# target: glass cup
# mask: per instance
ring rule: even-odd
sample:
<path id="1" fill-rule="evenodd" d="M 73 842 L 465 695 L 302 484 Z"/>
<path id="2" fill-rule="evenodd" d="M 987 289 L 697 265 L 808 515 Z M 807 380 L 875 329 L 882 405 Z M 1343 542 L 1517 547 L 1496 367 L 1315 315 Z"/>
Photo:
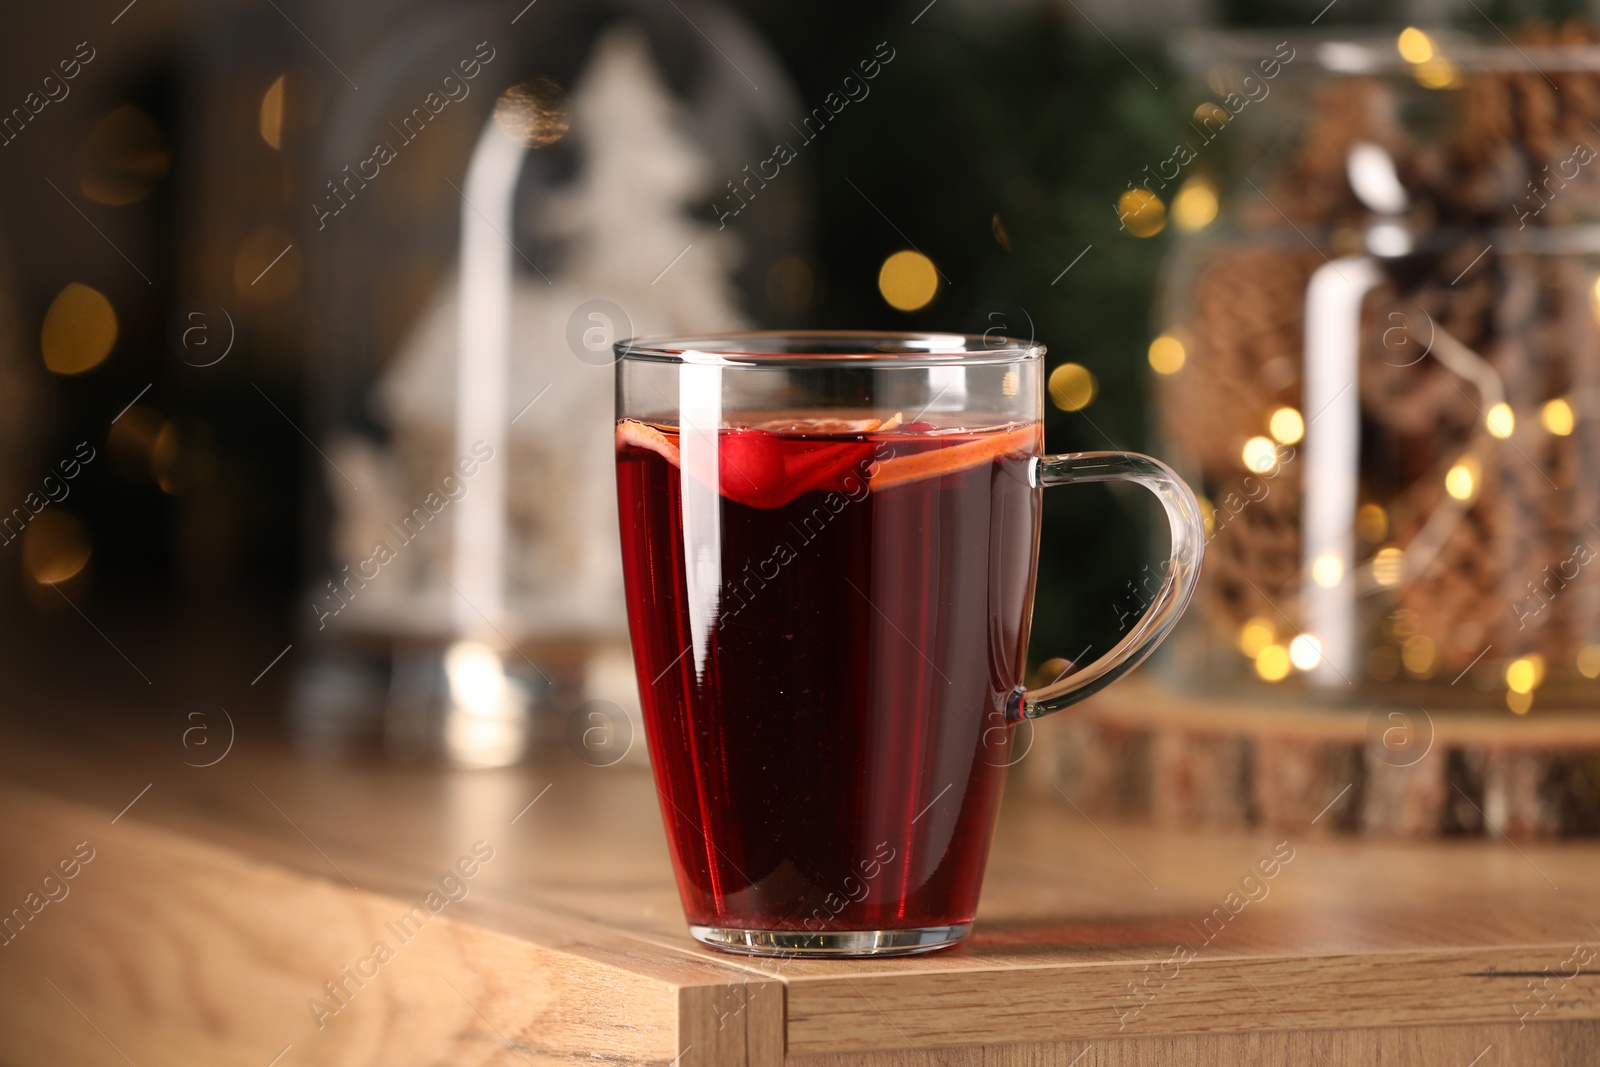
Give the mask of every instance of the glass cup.
<path id="1" fill-rule="evenodd" d="M 920 952 L 955 944 L 971 929 L 1016 723 L 1062 709 L 1107 685 L 1142 661 L 1175 625 L 1195 587 L 1205 537 L 1196 497 L 1165 465 L 1142 455 L 1114 452 L 1042 456 L 1043 345 L 1000 338 L 937 334 L 811 332 L 632 340 L 618 343 L 617 475 L 629 624 L 653 769 L 683 905 L 694 938 L 722 949 L 755 954 L 844 956 Z M 1108 653 L 1040 690 L 1023 688 L 1044 486 L 1109 479 L 1135 481 L 1157 494 L 1171 524 L 1171 557 L 1162 583 L 1140 621 Z"/>

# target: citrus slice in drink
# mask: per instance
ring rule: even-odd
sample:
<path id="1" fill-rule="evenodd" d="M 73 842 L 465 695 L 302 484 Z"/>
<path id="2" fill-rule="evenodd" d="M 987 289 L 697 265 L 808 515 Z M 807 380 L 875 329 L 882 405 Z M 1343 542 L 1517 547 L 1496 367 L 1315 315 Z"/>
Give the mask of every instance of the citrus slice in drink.
<path id="1" fill-rule="evenodd" d="M 917 480 L 945 475 L 989 463 L 998 458 L 1010 455 L 1038 455 L 1042 447 L 1042 433 L 1039 424 L 1028 424 L 1008 431 L 987 433 L 965 442 L 887 459 L 877 464 L 871 475 L 870 484 L 872 490 L 879 491 Z"/>

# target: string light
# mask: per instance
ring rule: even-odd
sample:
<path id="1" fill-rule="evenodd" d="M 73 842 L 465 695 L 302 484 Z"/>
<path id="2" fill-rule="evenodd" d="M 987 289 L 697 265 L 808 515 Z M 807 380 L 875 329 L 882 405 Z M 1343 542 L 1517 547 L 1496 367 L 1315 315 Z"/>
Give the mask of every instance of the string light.
<path id="1" fill-rule="evenodd" d="M 1509 438 L 1514 431 L 1515 421 L 1513 411 L 1507 403 L 1500 402 L 1491 406 L 1485 415 L 1485 422 L 1487 429 L 1491 436 L 1501 439 Z"/>
<path id="2" fill-rule="evenodd" d="M 1240 652 L 1253 659 L 1257 658 L 1266 648 L 1275 642 L 1275 628 L 1270 620 L 1260 617 L 1252 617 L 1240 629 L 1237 641 Z"/>
<path id="3" fill-rule="evenodd" d="M 881 266 L 878 279 L 879 290 L 885 301 L 897 310 L 909 312 L 921 309 L 933 300 L 939 281 L 936 268 L 927 256 L 912 250 L 903 250 L 890 255 Z"/>
<path id="4" fill-rule="evenodd" d="M 1407 27 L 1398 35 L 1397 48 L 1402 58 L 1411 64 L 1423 64 L 1434 58 L 1436 50 L 1430 37 L 1423 31 L 1415 27 Z"/>
<path id="5" fill-rule="evenodd" d="M 1141 238 L 1153 236 L 1164 228 L 1166 219 L 1166 207 L 1159 197 L 1144 188 L 1134 188 L 1123 192 L 1117 201 L 1117 215 L 1130 234 Z"/>
<path id="6" fill-rule="evenodd" d="M 1195 232 L 1205 228 L 1217 217 L 1219 206 L 1219 201 L 1216 189 L 1208 179 L 1196 175 L 1185 182 L 1174 198 L 1171 211 L 1173 221 L 1180 229 L 1190 232 Z"/>
<path id="7" fill-rule="evenodd" d="M 1450 468 L 1445 479 L 1445 487 L 1450 496 L 1459 501 L 1470 501 L 1476 492 L 1478 471 L 1476 462 L 1472 457 L 1468 456 L 1463 458 Z"/>
<path id="8" fill-rule="evenodd" d="M 1251 437 L 1243 447 L 1241 455 L 1245 467 L 1254 473 L 1263 474 L 1272 472 L 1277 466 L 1277 451 L 1273 442 L 1266 437 Z"/>
<path id="9" fill-rule="evenodd" d="M 1565 398 L 1556 398 L 1545 403 L 1540 410 L 1540 421 L 1544 428 L 1553 435 L 1562 436 L 1570 435 L 1575 427 L 1575 416 L 1570 404 Z"/>
<path id="10" fill-rule="evenodd" d="M 1396 546 L 1391 545 L 1380 548 L 1375 554 L 1373 560 L 1373 578 L 1380 586 L 1391 587 L 1400 584 L 1403 576 L 1404 559 L 1403 550 Z"/>
<path id="11" fill-rule="evenodd" d="M 1592 679 L 1600 677 L 1600 645 L 1592 644 L 1584 646 L 1578 653 L 1576 661 L 1577 669 L 1586 678 Z"/>
<path id="12" fill-rule="evenodd" d="M 1424 635 L 1416 634 L 1407 638 L 1401 646 L 1401 661 L 1408 672 L 1415 676 L 1425 678 L 1432 674 L 1436 655 L 1436 646 L 1432 639 Z"/>
<path id="13" fill-rule="evenodd" d="M 1293 408 L 1285 406 L 1275 410 L 1269 418 L 1269 431 L 1274 439 L 1283 444 L 1290 445 L 1298 443 L 1304 436 L 1305 424 L 1300 412 Z"/>
<path id="14" fill-rule="evenodd" d="M 1322 647 L 1319 639 L 1312 635 L 1303 633 L 1295 637 L 1291 642 L 1289 648 L 1289 657 L 1294 667 L 1307 672 L 1316 667 L 1321 660 Z"/>
<path id="15" fill-rule="evenodd" d="M 1270 682 L 1278 682 L 1287 677 L 1290 671 L 1291 663 L 1289 651 L 1281 645 L 1271 644 L 1261 650 L 1255 661 L 1255 668 L 1259 677 Z"/>
<path id="16" fill-rule="evenodd" d="M 1097 383 L 1093 374 L 1081 365 L 1069 362 L 1056 367 L 1048 377 L 1047 387 L 1053 403 L 1063 411 L 1076 412 L 1090 405 L 1097 394 Z"/>
<path id="17" fill-rule="evenodd" d="M 1181 340 L 1170 334 L 1163 334 L 1151 341 L 1147 355 L 1148 361 L 1153 370 L 1162 375 L 1176 374 L 1183 366 L 1187 357 L 1186 349 Z"/>

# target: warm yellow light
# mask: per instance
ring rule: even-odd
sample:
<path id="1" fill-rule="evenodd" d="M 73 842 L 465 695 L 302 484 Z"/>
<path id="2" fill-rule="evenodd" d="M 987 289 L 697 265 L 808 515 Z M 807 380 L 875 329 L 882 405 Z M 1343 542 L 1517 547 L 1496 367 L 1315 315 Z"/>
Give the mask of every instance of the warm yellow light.
<path id="1" fill-rule="evenodd" d="M 1192 121 L 1198 125 L 1203 124 L 1208 120 L 1225 126 L 1230 120 L 1230 115 L 1224 108 L 1212 101 L 1206 101 L 1197 106 L 1192 114 Z"/>
<path id="2" fill-rule="evenodd" d="M 1164 334 L 1154 339 L 1150 344 L 1147 355 L 1149 364 L 1157 373 L 1165 375 L 1173 374 L 1180 370 L 1186 361 L 1187 355 L 1185 347 L 1181 340 L 1170 334 Z"/>
<path id="3" fill-rule="evenodd" d="M 1275 444 L 1266 437 L 1251 437 L 1243 447 L 1241 456 L 1244 466 L 1253 472 L 1260 474 L 1269 473 L 1277 467 L 1277 453 Z"/>
<path id="4" fill-rule="evenodd" d="M 1048 378 L 1047 387 L 1053 403 L 1061 410 L 1071 412 L 1080 410 L 1088 406 L 1097 394 L 1097 383 L 1095 377 L 1087 368 L 1075 363 L 1064 363 L 1053 370 Z"/>
<path id="5" fill-rule="evenodd" d="M 1475 495 L 1478 471 L 1476 462 L 1471 456 L 1465 457 L 1455 465 L 1451 467 L 1446 476 L 1445 487 L 1450 496 L 1459 501 L 1469 501 Z"/>
<path id="6" fill-rule="evenodd" d="M 1269 646 L 1273 644 L 1276 635 L 1274 625 L 1267 619 L 1260 617 L 1252 617 L 1240 629 L 1237 640 L 1239 650 L 1245 655 L 1253 659 L 1257 657 Z"/>
<path id="7" fill-rule="evenodd" d="M 1402 549 L 1393 545 L 1380 548 L 1373 557 L 1373 578 L 1380 586 L 1391 587 L 1399 585 L 1403 577 L 1404 557 Z"/>
<path id="8" fill-rule="evenodd" d="M 1344 567 L 1340 557 L 1331 553 L 1320 556 L 1314 560 L 1312 567 L 1312 577 L 1315 583 L 1324 588 L 1333 588 L 1339 585 L 1344 575 Z"/>
<path id="9" fill-rule="evenodd" d="M 285 75 L 280 75 L 264 93 L 259 110 L 258 126 L 261 137 L 270 147 L 280 150 L 284 110 L 284 101 Z"/>
<path id="10" fill-rule="evenodd" d="M 1166 207 L 1159 197 L 1144 188 L 1135 188 L 1123 192 L 1117 202 L 1117 215 L 1120 222 L 1135 237 L 1150 237 L 1160 232 L 1165 227 Z"/>
<path id="11" fill-rule="evenodd" d="M 927 256 L 912 250 L 902 250 L 888 257 L 881 266 L 878 281 L 880 293 L 891 306 L 902 311 L 914 311 L 924 307 L 932 301 L 937 290 L 939 279 L 933 263 Z"/>
<path id="12" fill-rule="evenodd" d="M 1410 63 L 1422 64 L 1427 62 L 1435 56 L 1435 47 L 1427 34 L 1415 27 L 1408 27 L 1398 35 L 1397 45 L 1399 52 L 1403 59 Z"/>
<path id="13" fill-rule="evenodd" d="M 1491 436 L 1501 439 L 1509 438 L 1514 431 L 1515 421 L 1513 411 L 1507 403 L 1500 402 L 1491 406 L 1485 414 L 1485 422 L 1487 429 Z"/>
<path id="14" fill-rule="evenodd" d="M 1425 635 L 1417 634 L 1406 639 L 1401 647 L 1401 657 L 1402 663 L 1408 672 L 1415 676 L 1426 677 L 1433 672 L 1436 654 L 1436 646 L 1432 639 Z"/>
<path id="15" fill-rule="evenodd" d="M 1208 538 L 1215 533 L 1215 507 L 1209 498 L 1203 495 L 1197 495 L 1197 501 L 1200 507 Z"/>
<path id="16" fill-rule="evenodd" d="M 1299 634 L 1289 644 L 1289 657 L 1294 667 L 1303 671 L 1308 671 L 1316 667 L 1321 659 L 1321 647 L 1320 640 L 1311 634 Z"/>
<path id="17" fill-rule="evenodd" d="M 1357 533 L 1366 541 L 1374 543 L 1383 541 L 1388 536 L 1388 518 L 1383 506 L 1371 503 L 1360 506 L 1356 518 Z"/>
<path id="18" fill-rule="evenodd" d="M 1281 645 L 1271 644 L 1262 650 L 1255 660 L 1255 668 L 1259 677 L 1270 682 L 1280 681 L 1287 677 L 1290 671 L 1291 663 L 1289 651 Z"/>
<path id="19" fill-rule="evenodd" d="M 1185 182 L 1174 198 L 1171 211 L 1173 221 L 1181 229 L 1191 232 L 1199 231 L 1209 225 L 1217 216 L 1219 204 L 1216 189 L 1208 179 L 1197 176 Z"/>
<path id="20" fill-rule="evenodd" d="M 55 506 L 38 514 L 23 531 L 21 557 L 23 568 L 28 577 L 41 585 L 57 585 L 78 575 L 88 563 L 92 553 L 91 539 L 83 523 L 71 514 Z"/>
<path id="21" fill-rule="evenodd" d="M 1591 644 L 1583 647 L 1577 654 L 1577 668 L 1584 677 L 1592 679 L 1600 677 L 1600 645 Z"/>
<path id="22" fill-rule="evenodd" d="M 1504 677 L 1508 689 L 1517 693 L 1530 693 L 1537 685 L 1537 673 L 1535 665 L 1529 657 L 1521 657 L 1512 661 L 1505 669 Z"/>
<path id="23" fill-rule="evenodd" d="M 124 105 L 110 112 L 90 129 L 79 146 L 75 159 L 79 189 L 86 198 L 111 206 L 124 206 L 142 199 L 164 178 L 170 168 L 170 157 L 161 128 L 147 113 L 132 105 Z"/>
<path id="24" fill-rule="evenodd" d="M 1305 429 L 1304 421 L 1300 413 L 1293 407 L 1278 407 L 1269 418 L 1269 431 L 1274 439 L 1283 444 L 1290 445 L 1297 443 L 1303 438 Z"/>
<path id="25" fill-rule="evenodd" d="M 1570 404 L 1565 398 L 1556 398 L 1547 402 L 1540 408 L 1540 422 L 1549 433 L 1560 436 L 1570 435 L 1575 427 L 1575 416 Z"/>
<path id="26" fill-rule="evenodd" d="M 1413 74 L 1417 82 L 1427 89 L 1448 89 L 1461 84 L 1459 68 L 1452 62 L 1441 57 L 1436 57 L 1414 67 Z"/>
<path id="27" fill-rule="evenodd" d="M 91 287 L 74 282 L 69 284 L 56 296 L 46 313 L 41 332 L 41 348 L 45 365 L 52 372 L 65 375 L 81 374 L 100 364 L 110 353 L 118 335 L 117 319 L 113 308 L 105 296 Z"/>
<path id="28" fill-rule="evenodd" d="M 1518 715 L 1525 715 L 1531 710 L 1533 699 L 1531 693 L 1523 693 L 1508 689 L 1506 696 L 1507 707 L 1514 713 Z"/>

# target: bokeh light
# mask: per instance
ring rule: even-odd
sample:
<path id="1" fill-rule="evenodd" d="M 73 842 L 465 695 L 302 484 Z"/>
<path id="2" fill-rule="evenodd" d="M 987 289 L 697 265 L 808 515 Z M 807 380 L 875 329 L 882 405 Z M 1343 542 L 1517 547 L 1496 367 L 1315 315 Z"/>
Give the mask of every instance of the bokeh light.
<path id="1" fill-rule="evenodd" d="M 1245 467 L 1254 473 L 1265 474 L 1274 471 L 1278 465 L 1277 450 L 1274 442 L 1264 437 L 1256 436 L 1246 441 L 1241 452 L 1241 458 Z"/>
<path id="2" fill-rule="evenodd" d="M 47 310 L 41 332 L 41 348 L 46 368 L 57 374 L 72 375 L 83 373 L 102 363 L 112 350 L 118 335 L 117 317 L 108 299 L 98 290 L 74 281 L 61 290 Z"/>
<path id="3" fill-rule="evenodd" d="M 1241 628 L 1237 640 L 1239 650 L 1245 655 L 1253 659 L 1259 656 L 1263 650 L 1274 642 L 1276 637 L 1275 627 L 1270 620 L 1259 616 L 1250 618 Z"/>
<path id="4" fill-rule="evenodd" d="M 1048 380 L 1048 390 L 1053 403 L 1061 410 L 1071 412 L 1083 409 L 1093 401 L 1097 393 L 1097 382 L 1094 376 L 1087 368 L 1075 363 L 1065 363 L 1053 369 Z"/>
<path id="5" fill-rule="evenodd" d="M 147 406 L 136 404 L 120 414 L 112 424 L 107 436 L 108 449 L 113 467 L 121 479 L 128 482 L 141 483 L 156 477 L 154 457 L 156 443 L 167 420 L 161 413 Z"/>
<path id="6" fill-rule="evenodd" d="M 1540 421 L 1544 428 L 1553 435 L 1562 436 L 1570 435 L 1575 427 L 1575 415 L 1569 401 L 1563 398 L 1556 398 L 1545 403 L 1540 409 Z"/>
<path id="7" fill-rule="evenodd" d="M 931 302 L 937 291 L 939 280 L 936 268 L 928 257 L 914 250 L 901 250 L 889 256 L 881 266 L 878 278 L 879 290 L 886 302 L 898 310 L 907 312 L 919 310 Z"/>
<path id="8" fill-rule="evenodd" d="M 150 450 L 150 472 L 164 492 L 176 495 L 204 486 L 214 480 L 218 463 L 214 431 L 208 422 L 194 417 L 181 417 L 168 420 L 160 428 Z"/>
<path id="9" fill-rule="evenodd" d="M 1403 549 L 1390 545 L 1381 548 L 1374 554 L 1372 571 L 1374 580 L 1381 586 L 1392 587 L 1401 583 L 1403 577 L 1404 561 Z"/>
<path id="10" fill-rule="evenodd" d="M 1356 531 L 1365 540 L 1372 543 L 1382 542 L 1388 535 L 1389 526 L 1387 513 L 1383 507 L 1374 503 L 1360 505 L 1356 518 Z"/>
<path id="11" fill-rule="evenodd" d="M 1317 557 L 1312 566 L 1312 578 L 1317 585 L 1326 588 L 1333 588 L 1339 585 L 1343 579 L 1344 573 L 1343 563 L 1336 555 L 1329 553 Z"/>
<path id="12" fill-rule="evenodd" d="M 1436 659 L 1436 644 L 1430 637 L 1420 634 L 1414 634 L 1404 640 L 1401 649 L 1401 658 L 1403 666 L 1412 675 L 1421 678 L 1430 677 L 1434 670 Z"/>
<path id="13" fill-rule="evenodd" d="M 1149 346 L 1147 356 L 1149 364 L 1155 372 L 1164 375 L 1174 374 L 1182 368 L 1187 358 L 1186 349 L 1182 341 L 1172 334 L 1162 334 L 1153 340 Z"/>
<path id="14" fill-rule="evenodd" d="M 1144 188 L 1134 188 L 1123 192 L 1117 201 L 1117 216 L 1132 236 L 1143 238 L 1155 235 L 1164 228 L 1166 220 L 1166 207 L 1159 197 Z"/>
<path id="15" fill-rule="evenodd" d="M 1511 407 L 1506 402 L 1500 402 L 1491 406 L 1485 414 L 1485 424 L 1488 431 L 1491 436 L 1501 439 L 1509 438 L 1515 430 L 1515 419 Z"/>
<path id="16" fill-rule="evenodd" d="M 991 231 L 996 242 L 1006 251 L 1012 251 L 1012 245 L 1010 235 L 999 214 L 995 212 L 991 219 Z"/>
<path id="17" fill-rule="evenodd" d="M 1311 634 L 1303 633 L 1296 636 L 1289 645 L 1289 657 L 1294 667 L 1303 671 L 1310 671 L 1321 662 L 1322 647 L 1319 639 Z"/>
<path id="18" fill-rule="evenodd" d="M 1304 437 L 1305 427 L 1304 421 L 1299 411 L 1291 407 L 1284 406 L 1276 409 L 1269 418 L 1269 431 L 1273 438 L 1282 444 L 1291 445 L 1298 443 Z"/>
<path id="19" fill-rule="evenodd" d="M 82 572 L 92 556 L 92 543 L 88 531 L 82 522 L 73 515 L 57 506 L 52 506 L 35 516 L 23 532 L 21 550 L 22 567 L 27 577 L 39 585 L 56 585 L 68 581 Z"/>
<path id="20" fill-rule="evenodd" d="M 1219 201 L 1216 189 L 1209 179 L 1199 176 L 1195 176 L 1186 181 L 1180 188 L 1173 201 L 1171 212 L 1172 218 L 1177 227 L 1188 232 L 1200 231 L 1214 221 L 1218 213 Z"/>
<path id="21" fill-rule="evenodd" d="M 85 197 L 98 203 L 115 206 L 131 204 L 146 196 L 166 174 L 171 164 L 162 130 L 149 115 L 133 105 L 126 105 L 112 111 L 91 128 L 80 145 L 75 162 L 79 188 Z"/>
<path id="22" fill-rule="evenodd" d="M 1290 652 L 1283 645 L 1270 644 L 1260 652 L 1255 661 L 1255 669 L 1259 677 L 1270 682 L 1280 681 L 1288 676 L 1291 666 Z"/>
<path id="23" fill-rule="evenodd" d="M 1413 74 L 1417 82 L 1427 89 L 1445 89 L 1454 88 L 1462 84 L 1460 70 L 1456 64 L 1442 57 L 1436 57 L 1413 67 Z"/>
<path id="24" fill-rule="evenodd" d="M 1537 684 L 1538 672 L 1532 657 L 1523 656 L 1512 660 L 1505 669 L 1504 678 L 1506 686 L 1512 691 L 1518 693 L 1531 693 Z"/>
<path id="25" fill-rule="evenodd" d="M 283 120 L 284 116 L 284 99 L 286 75 L 280 75 L 269 87 L 263 95 L 259 110 L 258 125 L 260 136 L 271 148 L 281 149 Z"/>
<path id="26" fill-rule="evenodd" d="M 1582 647 L 1577 654 L 1576 665 L 1580 673 L 1586 678 L 1592 679 L 1600 677 L 1600 644 L 1589 644 Z"/>
<path id="27" fill-rule="evenodd" d="M 1476 460 L 1467 455 L 1450 468 L 1446 475 L 1445 488 L 1451 497 L 1462 502 L 1470 501 L 1476 493 L 1479 470 Z"/>
<path id="28" fill-rule="evenodd" d="M 1426 63 L 1435 56 L 1435 48 L 1431 39 L 1426 33 L 1415 27 L 1407 27 L 1398 35 L 1397 48 L 1402 58 L 1412 64 Z"/>

